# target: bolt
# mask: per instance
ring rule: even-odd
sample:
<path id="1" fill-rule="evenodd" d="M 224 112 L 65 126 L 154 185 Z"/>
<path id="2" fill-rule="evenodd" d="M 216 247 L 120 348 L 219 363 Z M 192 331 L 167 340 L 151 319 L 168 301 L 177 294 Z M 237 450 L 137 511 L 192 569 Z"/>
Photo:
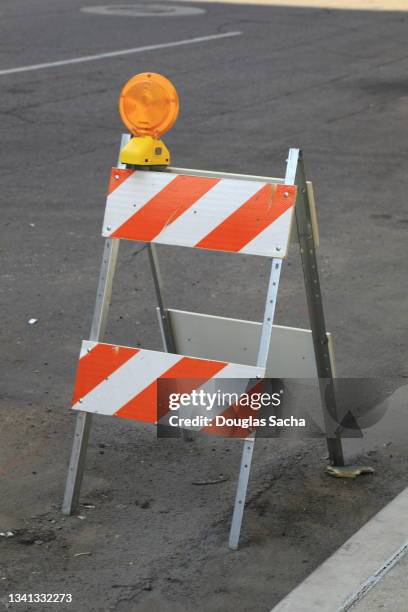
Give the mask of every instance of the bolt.
<path id="1" fill-rule="evenodd" d="M 283 194 L 284 198 L 288 198 L 289 196 L 289 192 L 285 191 Z"/>
<path id="2" fill-rule="evenodd" d="M 281 247 L 280 246 L 276 246 L 276 251 L 278 251 L 278 253 L 281 249 Z"/>
<path id="3" fill-rule="evenodd" d="M 120 176 L 117 174 L 115 175 L 114 176 L 115 180 L 119 180 Z"/>
<path id="4" fill-rule="evenodd" d="M 107 228 L 107 231 L 111 231 L 112 227 L 111 229 L 111 226 L 107 226 L 106 230 Z"/>

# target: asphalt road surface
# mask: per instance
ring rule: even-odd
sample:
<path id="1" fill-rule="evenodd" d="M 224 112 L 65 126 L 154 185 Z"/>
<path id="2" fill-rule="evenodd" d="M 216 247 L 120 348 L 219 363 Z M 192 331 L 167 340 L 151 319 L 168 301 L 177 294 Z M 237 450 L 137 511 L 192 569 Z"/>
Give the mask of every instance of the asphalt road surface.
<path id="1" fill-rule="evenodd" d="M 103 243 L 100 235 L 109 169 L 116 161 L 122 128 L 116 107 L 120 88 L 135 72 L 154 71 L 168 75 L 179 91 L 181 111 L 177 124 L 165 138 L 177 166 L 283 177 L 288 147 L 301 147 L 316 192 L 321 234 L 319 258 L 328 329 L 334 333 L 338 375 L 408 377 L 407 278 L 408 26 L 408 13 L 356 11 L 245 5 L 160 2 L 154 18 L 82 12 L 93 0 L 2 0 L 0 8 L 1 259 L 0 278 L 1 335 L 0 532 L 13 531 L 12 538 L 0 537 L 0 603 L 6 610 L 9 592 L 72 592 L 75 604 L 57 609 L 139 611 L 266 612 L 377 510 L 406 485 L 406 450 L 389 436 L 373 442 L 359 459 L 378 468 L 376 474 L 354 482 L 332 479 L 324 475 L 326 449 L 321 440 L 289 445 L 281 441 L 260 441 L 256 450 L 240 551 L 232 554 L 226 546 L 241 445 L 202 437 L 190 444 L 156 439 L 154 429 L 102 417 L 95 419 L 82 495 L 81 515 L 65 518 L 59 513 L 74 424 L 69 405 L 80 340 L 88 337 Z M 179 248 L 160 248 L 168 306 L 260 321 L 269 263 L 260 258 L 189 252 Z M 106 339 L 125 345 L 161 349 L 146 251 L 131 243 L 122 245 Z M 283 271 L 276 322 L 308 327 L 298 254 L 294 248 Z M 191 484 L 223 473 L 229 480 L 206 488 Z M 176 6 L 204 9 L 186 16 L 164 14 Z M 24 603 L 9 609 L 40 609 Z M 139 49 L 129 54 L 112 55 L 125 49 Z M 92 61 L 67 61 L 92 56 Z"/>

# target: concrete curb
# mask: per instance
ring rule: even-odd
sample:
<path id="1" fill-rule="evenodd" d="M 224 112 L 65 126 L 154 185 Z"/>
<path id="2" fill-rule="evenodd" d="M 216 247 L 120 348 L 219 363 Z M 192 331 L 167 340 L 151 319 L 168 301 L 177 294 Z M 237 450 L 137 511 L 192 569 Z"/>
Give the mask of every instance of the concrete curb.
<path id="1" fill-rule="evenodd" d="M 298 586 L 273 608 L 273 612 L 293 612 L 298 609 L 307 612 L 344 612 L 362 598 L 402 557 L 408 551 L 408 487 L 366 524 Z"/>

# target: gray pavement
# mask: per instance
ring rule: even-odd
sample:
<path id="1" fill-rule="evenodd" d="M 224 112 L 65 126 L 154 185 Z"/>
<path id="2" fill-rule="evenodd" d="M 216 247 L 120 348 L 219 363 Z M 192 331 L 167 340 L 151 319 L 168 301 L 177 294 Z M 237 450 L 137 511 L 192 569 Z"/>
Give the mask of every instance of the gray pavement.
<path id="1" fill-rule="evenodd" d="M 407 343 L 407 242 L 408 56 L 406 48 L 408 14 L 205 3 L 205 13 L 188 17 L 124 18 L 79 12 L 90 1 L 2 0 L 0 11 L 0 70 L 238 30 L 242 36 L 50 69 L 0 76 L 1 263 L 0 276 L 1 331 L 0 468 L 4 490 L 0 500 L 0 529 L 19 529 L 20 536 L 0 542 L 0 587 L 4 593 L 69 588 L 75 593 L 77 610 L 241 610 L 268 610 L 407 484 L 404 444 L 388 446 L 393 434 L 365 449 L 364 459 L 378 466 L 378 475 L 356 482 L 330 480 L 322 474 L 326 452 L 322 442 L 294 445 L 261 441 L 256 452 L 242 550 L 233 556 L 225 547 L 240 447 L 203 438 L 192 445 L 157 444 L 153 430 L 125 422 L 97 418 L 91 442 L 83 498 L 97 507 L 81 521 L 76 516 L 63 521 L 59 511 L 74 422 L 68 410 L 80 340 L 88 336 L 102 248 L 100 233 L 109 168 L 115 163 L 122 126 L 116 109 L 120 86 L 135 73 L 148 70 L 165 73 L 180 91 L 180 119 L 166 139 L 176 166 L 282 176 L 288 147 L 303 147 L 308 172 L 315 185 L 321 232 L 320 265 L 328 327 L 334 336 L 339 376 L 408 376 Z M 164 248 L 160 250 L 166 282 L 166 302 L 175 308 L 260 320 L 268 266 L 265 260 Z M 146 255 L 137 244 L 123 244 L 106 340 L 161 349 Z M 284 269 L 276 322 L 308 327 L 297 254 L 294 250 Z M 191 486 L 194 478 L 223 471 L 230 481 L 207 489 Z M 39 544 L 23 545 L 28 532 Z M 91 552 L 91 556 L 73 557 L 78 552 Z"/>

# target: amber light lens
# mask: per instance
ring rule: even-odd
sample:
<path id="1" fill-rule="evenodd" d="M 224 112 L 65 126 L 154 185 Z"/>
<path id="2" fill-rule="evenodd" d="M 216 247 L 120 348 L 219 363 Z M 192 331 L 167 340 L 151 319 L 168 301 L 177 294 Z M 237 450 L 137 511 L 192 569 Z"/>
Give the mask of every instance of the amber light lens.
<path id="1" fill-rule="evenodd" d="M 177 92 L 172 83 L 164 76 L 154 73 L 141 73 L 131 78 L 122 89 L 119 99 L 119 109 L 122 120 L 133 135 L 149 135 L 155 137 L 161 136 L 171 128 L 177 119 L 179 108 L 179 102 Z"/>

